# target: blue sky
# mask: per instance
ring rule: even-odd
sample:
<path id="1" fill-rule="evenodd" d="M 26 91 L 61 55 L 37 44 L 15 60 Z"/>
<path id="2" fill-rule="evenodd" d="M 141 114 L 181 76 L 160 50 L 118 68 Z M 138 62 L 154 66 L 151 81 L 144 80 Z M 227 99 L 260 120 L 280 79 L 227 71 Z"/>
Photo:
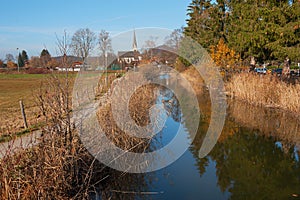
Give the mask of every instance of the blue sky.
<path id="1" fill-rule="evenodd" d="M 158 27 L 172 30 L 185 25 L 186 15 L 186 9 L 191 0 L 120 0 L 116 1 L 92 0 L 46 0 L 40 1 L 36 0 L 18 1 L 11 1 L 5 0 L 0 3 L 1 7 L 0 18 L 0 59 L 4 59 L 7 53 L 17 55 L 17 48 L 26 50 L 30 57 L 39 55 L 42 49 L 46 47 L 52 55 L 56 55 L 56 34 L 60 37 L 65 29 L 71 36 L 78 28 L 89 28 L 97 34 L 103 29 L 109 32 L 113 36 L 136 28 L 137 29 L 145 27 Z"/>

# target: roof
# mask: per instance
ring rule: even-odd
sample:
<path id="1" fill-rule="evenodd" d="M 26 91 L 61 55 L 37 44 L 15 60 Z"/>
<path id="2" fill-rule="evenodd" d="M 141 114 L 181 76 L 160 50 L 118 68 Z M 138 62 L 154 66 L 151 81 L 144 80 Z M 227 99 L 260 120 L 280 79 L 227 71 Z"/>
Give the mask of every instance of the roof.
<path id="1" fill-rule="evenodd" d="M 121 57 L 135 57 L 140 55 L 140 52 L 138 51 L 118 51 L 118 55 L 119 59 Z"/>

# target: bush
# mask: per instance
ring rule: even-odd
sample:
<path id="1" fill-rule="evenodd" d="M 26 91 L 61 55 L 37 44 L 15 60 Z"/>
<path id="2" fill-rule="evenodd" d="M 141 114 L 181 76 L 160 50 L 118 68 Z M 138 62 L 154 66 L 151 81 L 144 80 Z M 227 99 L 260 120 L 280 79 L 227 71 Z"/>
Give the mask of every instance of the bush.
<path id="1" fill-rule="evenodd" d="M 25 72 L 29 74 L 46 74 L 50 72 L 51 71 L 45 68 L 36 68 L 30 67 L 32 68 L 28 68 Z"/>

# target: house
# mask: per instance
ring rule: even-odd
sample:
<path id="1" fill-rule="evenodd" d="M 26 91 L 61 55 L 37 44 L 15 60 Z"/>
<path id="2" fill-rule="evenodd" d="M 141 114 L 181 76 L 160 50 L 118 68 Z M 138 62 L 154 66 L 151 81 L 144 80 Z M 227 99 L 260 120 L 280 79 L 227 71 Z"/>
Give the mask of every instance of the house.
<path id="1" fill-rule="evenodd" d="M 122 69 L 124 69 L 128 67 L 132 67 L 137 66 L 142 59 L 142 57 L 140 53 L 137 48 L 137 43 L 135 31 L 134 31 L 133 35 L 133 39 L 132 50 L 130 51 L 118 51 L 118 62 L 120 65 Z"/>
<path id="2" fill-rule="evenodd" d="M 71 71 L 78 72 L 82 69 L 83 65 L 83 62 L 81 61 L 74 61 L 71 65 L 71 67 L 57 67 L 56 69 L 59 71 Z"/>

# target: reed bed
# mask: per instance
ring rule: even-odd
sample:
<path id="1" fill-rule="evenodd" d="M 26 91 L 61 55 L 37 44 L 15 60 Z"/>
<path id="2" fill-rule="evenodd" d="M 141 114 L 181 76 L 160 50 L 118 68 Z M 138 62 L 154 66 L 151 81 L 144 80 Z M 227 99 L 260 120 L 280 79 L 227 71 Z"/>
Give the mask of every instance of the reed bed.
<path id="1" fill-rule="evenodd" d="M 227 89 L 231 97 L 245 101 L 251 104 L 270 107 L 275 107 L 279 108 L 295 113 L 300 114 L 300 84 L 291 84 L 281 80 L 277 77 L 270 75 L 260 75 L 249 73 L 234 74 L 232 78 L 227 84 Z"/>

